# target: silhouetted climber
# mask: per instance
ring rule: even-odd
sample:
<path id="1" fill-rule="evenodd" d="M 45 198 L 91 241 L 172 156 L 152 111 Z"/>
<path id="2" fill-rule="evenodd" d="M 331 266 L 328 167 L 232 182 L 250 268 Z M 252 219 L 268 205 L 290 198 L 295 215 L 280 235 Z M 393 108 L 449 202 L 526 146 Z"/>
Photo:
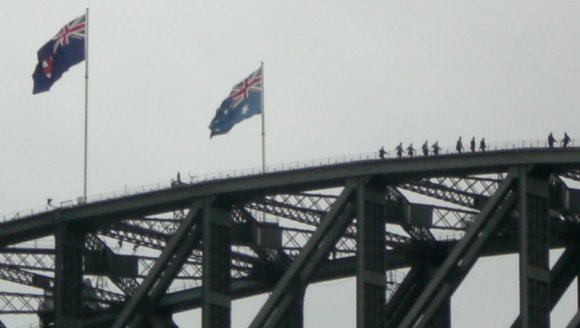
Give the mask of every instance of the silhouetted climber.
<path id="1" fill-rule="evenodd" d="M 387 153 L 384 149 L 384 147 L 385 146 L 381 147 L 379 151 L 379 155 L 380 159 L 384 159 L 386 153 Z"/>
<path id="2" fill-rule="evenodd" d="M 556 140 L 553 135 L 552 132 L 551 132 L 548 137 L 548 144 L 550 148 L 553 148 L 554 146 L 554 142 L 555 144 Z"/>
<path id="3" fill-rule="evenodd" d="M 402 157 L 403 151 L 403 147 L 402 142 L 395 148 L 396 150 L 397 155 L 400 159 Z"/>
<path id="4" fill-rule="evenodd" d="M 407 147 L 407 152 L 410 157 L 413 157 L 415 153 L 415 150 L 412 143 Z"/>
<path id="5" fill-rule="evenodd" d="M 482 138 L 480 142 L 479 150 L 483 152 L 487 151 L 486 150 L 486 147 L 485 138 Z"/>
<path id="6" fill-rule="evenodd" d="M 433 149 L 433 153 L 435 156 L 439 155 L 439 152 L 441 149 L 438 144 L 438 141 L 437 141 L 430 147 Z"/>
<path id="7" fill-rule="evenodd" d="M 476 150 L 476 144 L 475 137 L 472 137 L 472 138 L 470 142 L 470 146 L 471 152 L 475 152 Z"/>
<path id="8" fill-rule="evenodd" d="M 182 184 L 180 173 L 181 172 L 177 172 L 177 175 L 175 180 L 171 180 L 171 186 L 174 187 L 172 186 L 177 186 Z"/>
<path id="9" fill-rule="evenodd" d="M 568 146 L 571 140 L 571 139 L 567 134 L 565 131 L 564 136 L 564 137 L 562 141 L 562 145 L 565 149 Z"/>
<path id="10" fill-rule="evenodd" d="M 424 156 L 428 156 L 429 154 L 428 140 L 427 142 L 426 140 L 422 146 L 422 151 Z"/>
<path id="11" fill-rule="evenodd" d="M 456 144 L 456 151 L 461 154 L 464 149 L 462 142 L 462 137 L 459 137 L 459 138 Z"/>

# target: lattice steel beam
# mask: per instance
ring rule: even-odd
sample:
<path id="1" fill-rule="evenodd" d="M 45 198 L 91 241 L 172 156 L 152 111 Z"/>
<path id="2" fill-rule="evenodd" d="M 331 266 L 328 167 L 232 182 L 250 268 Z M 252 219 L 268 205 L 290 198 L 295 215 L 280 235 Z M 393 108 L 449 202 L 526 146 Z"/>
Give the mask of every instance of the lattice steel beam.
<path id="1" fill-rule="evenodd" d="M 0 279 L 24 285 L 28 286 L 33 287 L 41 288 L 45 290 L 51 290 L 54 286 L 54 278 L 42 275 L 19 269 L 20 268 L 5 266 L 7 265 L 0 264 Z"/>
<path id="2" fill-rule="evenodd" d="M 36 313 L 48 304 L 46 302 L 52 302 L 52 297 L 44 295 L 22 293 L 0 292 L 0 314 L 32 314 Z"/>
<path id="3" fill-rule="evenodd" d="M 273 196 L 267 196 L 260 202 L 253 202 L 245 205 L 246 208 L 255 210 L 274 215 L 279 217 L 306 224 L 313 225 L 318 225 L 322 215 L 327 212 L 332 202 L 336 200 L 336 196 L 323 195 L 319 194 L 281 194 Z"/>
<path id="4" fill-rule="evenodd" d="M 23 269 L 28 269 L 40 271 L 54 271 L 55 252 L 54 249 L 22 248 L 5 248 L 0 251 L 0 263 L 11 266 L 17 267 Z"/>
<path id="5" fill-rule="evenodd" d="M 439 229 L 444 229 L 466 231 L 469 225 L 474 219 L 479 212 L 439 206 L 433 206 L 434 221 L 432 224 L 432 228 Z"/>
<path id="6" fill-rule="evenodd" d="M 442 264 L 414 304 L 401 322 L 401 327 L 425 327 L 444 300 L 448 298 L 465 276 L 476 261 L 482 248 L 492 235 L 499 223 L 509 212 L 515 203 L 517 198 L 515 194 L 511 192 L 515 179 L 514 174 L 510 174 L 500 185 L 497 191 L 486 203 L 478 216 L 465 235 Z M 453 280 L 450 281 L 450 274 L 453 274 Z"/>
<path id="7" fill-rule="evenodd" d="M 138 281 L 134 278 L 126 277 L 121 277 L 109 276 L 109 279 L 127 295 L 130 295 L 135 292 L 139 285 Z M 98 251 L 105 252 L 108 256 L 112 256 L 115 253 L 101 240 L 100 240 L 96 234 L 87 234 L 85 241 L 85 246 L 87 250 Z"/>
<path id="8" fill-rule="evenodd" d="M 294 292 L 299 291 L 304 286 L 311 276 L 321 260 L 326 257 L 329 251 L 351 220 L 354 208 L 351 202 L 351 198 L 355 189 L 352 185 L 348 185 L 344 189 L 329 211 L 324 216 L 318 229 L 313 235 L 297 258 L 292 263 L 274 289 L 272 293 L 264 305 L 251 323 L 250 327 L 275 327 L 281 317 L 295 298 Z"/>
<path id="9" fill-rule="evenodd" d="M 155 265 L 151 270 L 138 289 L 126 304 L 113 325 L 114 328 L 122 328 L 130 324 L 134 327 L 138 327 L 143 317 L 138 311 L 157 303 L 186 259 L 199 242 L 201 237 L 201 230 L 199 224 L 200 214 L 203 204 L 196 202 L 192 207 L 176 232 L 168 242 Z"/>
<path id="10" fill-rule="evenodd" d="M 481 202 L 489 197 L 497 187 L 500 180 L 494 179 L 474 177 L 437 177 L 424 179 L 404 184 L 398 187 L 411 191 L 454 204 L 470 208 L 479 208 Z"/>

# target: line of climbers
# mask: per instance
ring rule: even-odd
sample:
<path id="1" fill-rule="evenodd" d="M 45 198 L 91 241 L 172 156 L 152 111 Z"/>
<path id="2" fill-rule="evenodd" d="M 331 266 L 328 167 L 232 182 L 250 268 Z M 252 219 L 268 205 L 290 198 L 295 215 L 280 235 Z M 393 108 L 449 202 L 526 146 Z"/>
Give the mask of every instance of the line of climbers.
<path id="1" fill-rule="evenodd" d="M 564 136 L 565 137 L 561 140 L 561 144 L 563 148 L 569 147 L 568 146 L 572 140 L 565 131 Z M 556 140 L 551 132 L 548 137 L 548 144 L 550 148 L 553 148 L 556 141 Z"/>
<path id="2" fill-rule="evenodd" d="M 431 154 L 437 156 L 441 149 L 437 141 L 429 147 L 428 141 L 425 141 L 421 148 L 423 156 L 428 156 Z M 413 157 L 417 154 L 412 142 L 406 149 L 406 156 Z M 455 150 L 460 154 L 464 152 L 465 150 L 463 146 L 462 137 L 457 140 Z M 572 140 L 565 131 L 564 137 L 561 141 L 562 147 L 566 148 Z M 401 142 L 395 149 L 397 157 L 401 158 L 404 153 L 403 143 Z M 479 151 L 485 152 L 487 148 L 485 138 L 482 138 L 479 143 Z M 548 144 L 550 148 L 553 148 L 556 140 L 551 132 L 548 137 Z M 474 136 L 470 142 L 470 148 L 471 152 L 476 152 L 476 140 Z M 379 151 L 379 157 L 383 160 L 388 153 L 382 146 Z M 430 153 L 430 147 L 432 150 Z"/>

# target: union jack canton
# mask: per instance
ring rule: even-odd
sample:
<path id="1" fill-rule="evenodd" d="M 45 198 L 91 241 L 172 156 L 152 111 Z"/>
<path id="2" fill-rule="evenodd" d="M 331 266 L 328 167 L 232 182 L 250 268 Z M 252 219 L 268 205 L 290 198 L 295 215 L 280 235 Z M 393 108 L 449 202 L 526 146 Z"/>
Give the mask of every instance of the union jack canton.
<path id="1" fill-rule="evenodd" d="M 86 15 L 82 15 L 62 27 L 59 32 L 38 50 L 37 55 L 38 61 L 33 74 L 34 87 L 33 88 L 33 94 L 44 92 L 49 90 L 54 83 L 71 67 L 79 63 L 85 59 L 86 21 Z"/>
<path id="2" fill-rule="evenodd" d="M 210 138 L 216 135 L 224 134 L 230 131 L 233 126 L 243 120 L 262 113 L 262 70 L 260 67 L 241 82 L 235 85 L 227 98 L 222 103 L 216 111 L 216 113 L 209 126 L 211 131 Z"/>

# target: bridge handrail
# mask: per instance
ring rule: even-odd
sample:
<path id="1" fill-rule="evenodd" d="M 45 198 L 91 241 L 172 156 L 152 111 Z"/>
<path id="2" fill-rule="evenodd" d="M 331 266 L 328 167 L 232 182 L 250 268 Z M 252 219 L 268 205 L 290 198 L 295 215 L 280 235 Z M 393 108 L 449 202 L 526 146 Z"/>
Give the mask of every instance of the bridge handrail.
<path id="1" fill-rule="evenodd" d="M 253 176 L 267 173 L 297 170 L 307 168 L 319 167 L 367 160 L 380 159 L 378 151 L 355 154 L 286 163 L 270 165 L 266 166 L 265 172 L 259 167 L 238 170 L 209 173 L 198 176 L 190 176 L 188 180 L 181 183 L 189 185 L 211 181 L 222 180 L 238 177 Z M 85 201 L 80 197 L 76 199 L 61 201 L 58 206 L 44 206 L 21 211 L 0 217 L 0 222 L 6 222 L 25 218 L 34 215 L 48 212 L 60 208 L 70 208 L 82 205 L 134 195 L 171 188 L 178 182 L 174 180 L 167 182 L 153 184 L 106 193 L 88 196 Z M 504 151 L 518 149 L 525 150 L 525 149 L 548 148 L 547 140 L 517 140 L 513 141 L 495 142 L 485 144 L 488 152 Z M 446 146 L 441 148 L 439 156 L 457 155 L 455 146 Z M 397 159 L 395 149 L 386 149 L 385 159 Z M 470 146 L 470 139 L 463 140 L 464 153 L 471 153 Z M 416 153 L 415 157 L 423 157 L 421 150 L 422 142 L 414 145 Z M 476 140 L 476 153 L 479 153 L 479 140 Z M 574 147 L 574 139 L 568 147 Z M 404 158 L 408 157 L 405 151 Z M 558 144 L 556 148 L 562 148 Z M 404 147 L 406 151 L 408 144 Z"/>

